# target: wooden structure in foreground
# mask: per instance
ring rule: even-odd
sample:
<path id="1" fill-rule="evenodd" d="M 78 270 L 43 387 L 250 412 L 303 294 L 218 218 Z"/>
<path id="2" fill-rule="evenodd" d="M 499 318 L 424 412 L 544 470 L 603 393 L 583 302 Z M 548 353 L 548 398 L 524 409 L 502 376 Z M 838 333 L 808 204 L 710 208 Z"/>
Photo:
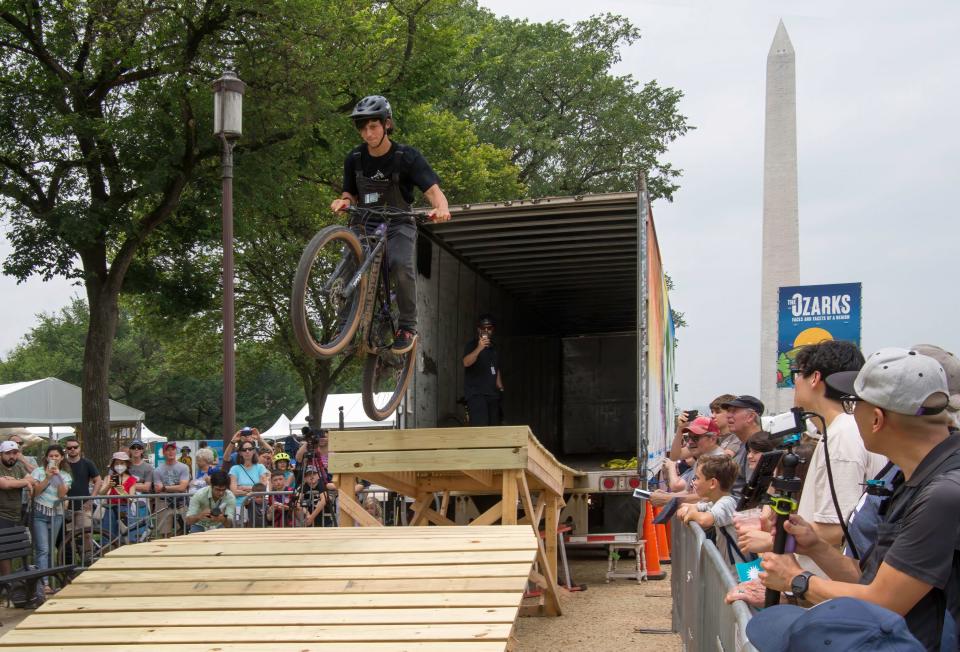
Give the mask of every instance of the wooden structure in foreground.
<path id="1" fill-rule="evenodd" d="M 526 426 L 335 431 L 330 432 L 329 468 L 339 489 L 340 523 L 342 527 L 381 525 L 357 501 L 352 490 L 359 477 L 414 499 L 411 526 L 428 525 L 455 526 L 446 514 L 451 492 L 500 495 L 502 499 L 473 521 L 470 526 L 530 524 L 535 534 L 544 523 L 544 540 L 537 537 L 539 573 L 531 573 L 531 578 L 545 590 L 545 610 L 548 615 L 561 615 L 557 589 L 557 529 L 564 488 L 571 488 L 576 471 L 562 465 L 543 447 Z M 433 509 L 435 493 L 443 495 L 439 509 Z M 524 515 L 518 518 L 518 503 Z"/>
<path id="2" fill-rule="evenodd" d="M 389 652 L 499 652 L 506 651 L 538 544 L 528 527 L 436 528 L 416 527 L 357 530 L 331 528 L 219 530 L 119 548 L 102 558 L 0 640 L 0 650 L 98 652 L 175 650 L 179 652 Z"/>

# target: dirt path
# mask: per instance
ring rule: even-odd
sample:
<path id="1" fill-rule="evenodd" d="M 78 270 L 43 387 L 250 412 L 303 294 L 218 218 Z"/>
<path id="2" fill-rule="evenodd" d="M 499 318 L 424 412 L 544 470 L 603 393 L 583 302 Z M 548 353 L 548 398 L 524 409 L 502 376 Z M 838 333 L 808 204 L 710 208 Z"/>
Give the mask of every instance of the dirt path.
<path id="1" fill-rule="evenodd" d="M 637 628 L 670 630 L 671 624 L 671 602 L 669 576 L 663 580 L 638 583 L 626 580 L 615 580 L 608 584 L 604 582 L 607 565 L 606 558 L 592 553 L 570 551 L 571 573 L 576 583 L 587 584 L 587 591 L 571 593 L 561 589 L 561 604 L 564 614 L 558 618 L 537 617 L 520 619 L 516 631 L 519 652 L 553 652 L 564 649 L 597 652 L 615 652 L 635 650 L 655 650 L 659 652 L 681 651 L 679 635 L 671 634 L 641 634 L 633 631 Z"/>

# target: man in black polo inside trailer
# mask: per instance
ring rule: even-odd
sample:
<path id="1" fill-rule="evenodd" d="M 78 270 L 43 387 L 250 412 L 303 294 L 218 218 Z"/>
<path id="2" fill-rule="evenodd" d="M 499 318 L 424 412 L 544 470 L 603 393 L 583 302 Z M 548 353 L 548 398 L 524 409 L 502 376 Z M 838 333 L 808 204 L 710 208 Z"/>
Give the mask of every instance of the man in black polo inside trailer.
<path id="1" fill-rule="evenodd" d="M 468 409 L 470 426 L 501 425 L 501 408 L 500 401 L 503 385 L 500 371 L 498 353 L 493 340 L 495 325 L 493 317 L 487 313 L 478 318 L 477 337 L 466 344 L 463 358 L 464 372 L 464 391 Z"/>

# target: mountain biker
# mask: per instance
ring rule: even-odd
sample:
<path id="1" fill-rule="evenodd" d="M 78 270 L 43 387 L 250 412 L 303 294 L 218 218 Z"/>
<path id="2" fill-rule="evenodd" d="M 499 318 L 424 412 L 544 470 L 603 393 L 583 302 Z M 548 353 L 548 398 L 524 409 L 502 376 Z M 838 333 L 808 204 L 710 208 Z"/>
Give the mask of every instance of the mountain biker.
<path id="1" fill-rule="evenodd" d="M 343 211 L 351 205 L 363 207 L 386 206 L 410 211 L 415 186 L 419 188 L 434 209 L 427 216 L 434 222 L 449 221 L 450 215 L 447 200 L 439 186 L 439 178 L 419 151 L 409 146 L 393 142 L 390 138 L 394 128 L 392 109 L 386 97 L 373 94 L 359 101 L 350 115 L 364 142 L 349 152 L 344 163 L 343 193 L 330 204 L 333 212 Z M 391 350 L 399 355 L 411 350 L 417 337 L 416 277 L 415 257 L 417 228 L 415 223 L 397 221 L 388 225 L 386 253 L 396 293 L 399 316 L 398 328 Z M 371 219 L 366 226 L 371 230 L 380 224 Z"/>

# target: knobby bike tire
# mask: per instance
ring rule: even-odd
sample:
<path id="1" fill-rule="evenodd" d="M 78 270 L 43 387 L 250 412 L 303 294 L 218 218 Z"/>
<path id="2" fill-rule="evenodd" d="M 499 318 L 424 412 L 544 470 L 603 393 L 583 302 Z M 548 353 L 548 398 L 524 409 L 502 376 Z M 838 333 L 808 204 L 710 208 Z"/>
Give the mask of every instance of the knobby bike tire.
<path id="1" fill-rule="evenodd" d="M 333 241 L 340 241 L 349 253 L 355 257 L 357 265 L 363 264 L 363 252 L 361 244 L 355 233 L 344 226 L 331 226 L 323 229 L 316 234 L 304 250 L 299 262 L 293 285 L 291 308 L 291 317 L 295 336 L 302 350 L 309 356 L 320 359 L 330 358 L 342 352 L 352 340 L 358 328 L 361 315 L 361 308 L 366 291 L 366 275 L 362 278 L 350 301 L 349 311 L 345 324 L 329 342 L 318 342 L 311 330 L 307 316 L 308 287 L 312 270 L 320 252 Z"/>
<path id="2" fill-rule="evenodd" d="M 397 366 L 389 366 L 384 363 L 385 357 L 396 355 L 386 351 L 382 354 L 371 353 L 366 356 L 362 379 L 362 401 L 365 412 L 369 418 L 378 421 L 382 421 L 389 417 L 396 409 L 404 395 L 412 377 L 419 340 L 415 340 L 413 347 L 406 353 L 399 356 L 402 360 L 401 364 Z M 385 405 L 377 407 L 374 395 L 377 391 L 377 382 L 384 371 L 398 374 L 395 387 L 391 396 Z"/>

